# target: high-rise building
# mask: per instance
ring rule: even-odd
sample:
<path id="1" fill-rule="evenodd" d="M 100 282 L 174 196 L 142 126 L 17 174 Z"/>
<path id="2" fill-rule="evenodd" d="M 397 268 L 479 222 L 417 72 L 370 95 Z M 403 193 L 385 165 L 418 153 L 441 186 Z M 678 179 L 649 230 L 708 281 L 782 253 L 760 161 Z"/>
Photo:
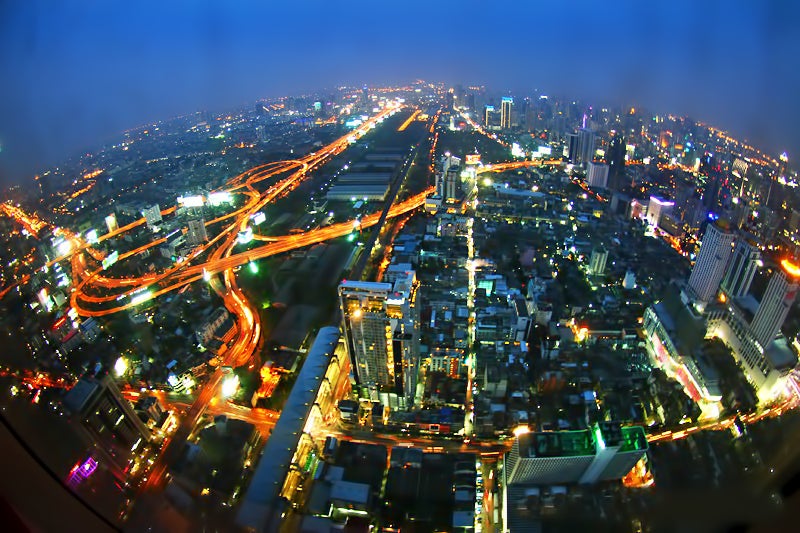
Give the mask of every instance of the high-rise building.
<path id="1" fill-rule="evenodd" d="M 496 114 L 494 106 L 490 105 L 486 105 L 484 109 L 484 126 L 487 128 L 491 128 L 495 126 L 495 114 Z"/>
<path id="2" fill-rule="evenodd" d="M 723 177 L 721 167 L 713 154 L 706 153 L 701 160 L 700 166 L 698 172 L 703 176 L 705 176 L 706 182 L 702 197 L 703 205 L 708 212 L 716 208 L 720 193 Z"/>
<path id="3" fill-rule="evenodd" d="M 589 270 L 592 275 L 602 275 L 604 274 L 608 256 L 608 251 L 603 247 L 593 249 L 590 258 Z"/>
<path id="4" fill-rule="evenodd" d="M 586 128 L 581 128 L 577 134 L 568 135 L 569 143 L 569 148 L 568 159 L 573 163 L 577 165 L 585 165 L 593 160 L 595 151 L 596 136 L 594 132 Z"/>
<path id="5" fill-rule="evenodd" d="M 452 166 L 448 168 L 443 177 L 443 183 L 442 196 L 445 202 L 453 203 L 458 201 L 461 197 L 460 176 L 459 178 L 460 170 L 460 166 Z"/>
<path id="6" fill-rule="evenodd" d="M 417 374 L 419 365 L 418 322 L 415 300 L 417 283 L 414 271 L 409 271 L 403 276 L 398 277 L 394 284 L 373 282 L 345 281 L 339 285 L 340 308 L 342 315 L 345 342 L 355 373 L 357 383 L 364 387 L 377 387 L 384 391 L 394 392 L 404 399 L 400 407 L 412 404 L 416 391 Z"/>
<path id="7" fill-rule="evenodd" d="M 609 167 L 607 164 L 601 163 L 587 162 L 587 171 L 586 180 L 589 187 L 604 189 L 608 186 Z"/>
<path id="8" fill-rule="evenodd" d="M 737 239 L 733 252 L 721 284 L 721 288 L 728 298 L 737 298 L 745 296 L 749 292 L 751 284 L 761 259 L 761 253 L 755 242 L 743 236 Z"/>
<path id="9" fill-rule="evenodd" d="M 156 204 L 145 208 L 142 210 L 142 214 L 145 219 L 148 228 L 151 228 L 155 225 L 162 222 L 161 210 L 160 209 L 160 205 Z"/>
<path id="10" fill-rule="evenodd" d="M 708 225 L 694 266 L 690 275 L 688 283 L 696 298 L 702 302 L 708 303 L 715 297 L 731 254 L 734 235 L 726 221 L 720 220 Z"/>
<path id="11" fill-rule="evenodd" d="M 770 279 L 750 326 L 753 335 L 762 347 L 766 347 L 778 334 L 795 299 L 798 288 L 798 273 L 795 267 L 790 263 L 784 262 L 784 270 L 776 269 Z"/>
<path id="12" fill-rule="evenodd" d="M 609 176 L 608 180 L 609 186 L 612 190 L 619 190 L 625 183 L 624 173 L 626 150 L 626 145 L 623 135 L 617 134 L 610 140 L 606 156 L 609 167 Z"/>
<path id="13" fill-rule="evenodd" d="M 512 124 L 512 118 L 513 98 L 509 97 L 503 97 L 501 100 L 501 117 L 500 126 L 502 130 L 507 130 L 511 128 Z"/>
<path id="14" fill-rule="evenodd" d="M 198 245 L 208 240 L 204 218 L 197 219 L 189 219 L 186 237 L 187 244 L 194 246 Z"/>
<path id="15" fill-rule="evenodd" d="M 114 473 L 118 475 L 126 468 L 131 452 L 151 439 L 151 432 L 134 410 L 132 405 L 124 398 L 114 381 L 109 375 L 101 379 L 89 378 L 81 379 L 64 398 L 65 405 L 80 421 L 81 428 L 86 431 L 90 439 L 114 466 Z"/>

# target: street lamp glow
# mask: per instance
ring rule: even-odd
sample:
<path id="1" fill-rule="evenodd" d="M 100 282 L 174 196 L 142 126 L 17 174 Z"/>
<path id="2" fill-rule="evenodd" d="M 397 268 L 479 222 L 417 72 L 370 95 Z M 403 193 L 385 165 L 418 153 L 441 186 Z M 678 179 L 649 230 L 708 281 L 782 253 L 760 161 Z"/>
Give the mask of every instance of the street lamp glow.
<path id="1" fill-rule="evenodd" d="M 211 280 L 211 273 L 209 272 L 204 268 L 203 269 L 203 280 L 207 282 Z"/>
<path id="2" fill-rule="evenodd" d="M 254 274 L 258 273 L 259 269 L 259 268 L 256 262 L 252 261 L 249 264 L 249 268 L 250 272 Z"/>

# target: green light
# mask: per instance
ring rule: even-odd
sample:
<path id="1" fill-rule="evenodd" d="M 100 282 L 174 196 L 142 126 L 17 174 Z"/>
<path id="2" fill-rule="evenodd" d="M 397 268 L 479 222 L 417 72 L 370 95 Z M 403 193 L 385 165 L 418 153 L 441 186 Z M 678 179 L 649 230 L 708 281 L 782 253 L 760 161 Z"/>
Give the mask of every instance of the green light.
<path id="1" fill-rule="evenodd" d="M 258 264 L 253 261 L 252 260 L 249 264 L 249 268 L 251 272 L 251 273 L 255 274 L 258 273 L 259 269 Z"/>
<path id="2" fill-rule="evenodd" d="M 348 242 L 352 242 L 355 240 L 356 236 L 354 233 L 351 233 L 347 238 Z"/>

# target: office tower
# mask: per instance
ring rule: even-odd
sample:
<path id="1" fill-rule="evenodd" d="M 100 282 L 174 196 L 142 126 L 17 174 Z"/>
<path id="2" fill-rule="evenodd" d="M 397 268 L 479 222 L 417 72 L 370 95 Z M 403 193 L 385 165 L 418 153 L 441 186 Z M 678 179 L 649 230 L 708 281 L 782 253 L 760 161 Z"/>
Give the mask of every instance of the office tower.
<path id="1" fill-rule="evenodd" d="M 116 215 L 112 213 L 112 214 L 109 215 L 105 217 L 105 222 L 107 226 L 108 232 L 110 233 L 117 230 L 118 228 L 118 224 L 116 219 Z"/>
<path id="2" fill-rule="evenodd" d="M 587 183 L 589 187 L 604 189 L 608 186 L 609 166 L 606 164 L 589 162 L 587 165 Z"/>
<path id="3" fill-rule="evenodd" d="M 568 157 L 571 162 L 577 165 L 585 165 L 593 160 L 595 149 L 596 138 L 594 132 L 586 128 L 582 128 L 575 134 L 568 134 L 569 144 L 569 152 Z"/>
<path id="4" fill-rule="evenodd" d="M 488 128 L 493 126 L 495 109 L 494 110 L 494 106 L 486 105 L 484 111 L 484 126 Z"/>
<path id="5" fill-rule="evenodd" d="M 579 132 L 579 147 L 580 163 L 585 164 L 592 161 L 594 157 L 595 151 L 596 137 L 594 132 L 583 127 Z"/>
<path id="6" fill-rule="evenodd" d="M 373 282 L 345 281 L 338 288 L 345 341 L 355 373 L 357 383 L 364 387 L 378 387 L 385 391 L 392 391 L 403 397 L 405 405 L 411 405 L 415 394 L 419 355 L 418 338 L 418 321 L 415 302 L 417 285 L 414 271 L 410 271 L 397 279 L 394 284 Z"/>
<path id="7" fill-rule="evenodd" d="M 766 347 L 778 334 L 793 303 L 798 289 L 798 277 L 800 270 L 790 262 L 785 261 L 781 264 L 785 270 L 776 270 L 771 277 L 764 295 L 753 318 L 750 327 L 755 340 L 759 342 L 762 347 Z"/>
<path id="8" fill-rule="evenodd" d="M 590 257 L 589 272 L 593 275 L 601 275 L 605 272 L 606 262 L 607 264 L 608 251 L 604 247 L 600 247 L 593 250 Z"/>
<path id="9" fill-rule="evenodd" d="M 754 276 L 761 258 L 761 253 L 755 242 L 746 237 L 742 236 L 736 242 L 732 255 L 721 284 L 721 288 L 728 298 L 738 298 L 746 295 L 749 291 Z"/>
<path id="10" fill-rule="evenodd" d="M 656 196 L 651 196 L 649 201 L 646 219 L 651 226 L 658 227 L 661 217 L 665 214 L 669 214 L 672 208 L 675 204 L 674 202 L 663 199 Z"/>
<path id="11" fill-rule="evenodd" d="M 208 240 L 207 234 L 205 226 L 205 222 L 203 218 L 193 219 L 188 221 L 188 225 L 186 237 L 187 243 L 190 245 L 198 245 Z"/>
<path id="12" fill-rule="evenodd" d="M 500 126 L 502 130 L 507 130 L 511 128 L 512 122 L 512 116 L 513 98 L 509 97 L 502 97 L 501 102 L 501 119 Z"/>
<path id="13" fill-rule="evenodd" d="M 616 190 L 621 189 L 625 182 L 624 173 L 626 150 L 626 146 L 624 138 L 621 134 L 615 134 L 610 141 L 606 155 L 606 160 L 609 166 L 609 188 Z"/>
<path id="14" fill-rule="evenodd" d="M 118 475 L 125 470 L 132 451 L 151 438 L 150 430 L 135 412 L 131 404 L 123 397 L 110 375 L 101 379 L 89 378 L 81 379 L 67 394 L 64 399 L 64 404 L 80 421 L 81 427 L 96 446 L 116 468 L 114 473 Z"/>
<path id="15" fill-rule="evenodd" d="M 362 101 L 364 105 L 368 105 L 369 103 L 369 91 L 367 86 L 366 83 L 363 87 L 362 92 Z"/>
<path id="16" fill-rule="evenodd" d="M 142 214 L 145 219 L 148 228 L 151 228 L 162 221 L 160 206 L 156 203 L 155 205 L 142 209 Z"/>
<path id="17" fill-rule="evenodd" d="M 715 297 L 731 254 L 734 235 L 731 231 L 727 222 L 720 220 L 708 225 L 694 266 L 688 282 L 690 288 L 698 300 L 708 303 Z"/>

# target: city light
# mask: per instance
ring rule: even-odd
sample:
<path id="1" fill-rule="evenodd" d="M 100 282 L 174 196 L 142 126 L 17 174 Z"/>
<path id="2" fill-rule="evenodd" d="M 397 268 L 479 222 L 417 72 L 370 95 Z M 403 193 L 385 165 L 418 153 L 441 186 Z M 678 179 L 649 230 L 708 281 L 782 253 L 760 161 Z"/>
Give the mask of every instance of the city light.
<path id="1" fill-rule="evenodd" d="M 512 431 L 513 435 L 518 438 L 523 435 L 526 434 L 530 433 L 531 431 L 528 425 L 517 425 Z"/>
<path id="2" fill-rule="evenodd" d="M 234 395 L 238 389 L 240 384 L 239 381 L 239 377 L 234 374 L 226 377 L 223 381 L 221 387 L 221 394 L 223 398 L 228 398 Z"/>
<path id="3" fill-rule="evenodd" d="M 794 277 L 800 277 L 800 266 L 799 266 L 788 259 L 781 260 L 781 265 L 788 274 Z"/>
<path id="4" fill-rule="evenodd" d="M 259 268 L 257 263 L 254 261 L 250 261 L 248 266 L 251 273 L 255 274 L 259 272 Z"/>
<path id="5" fill-rule="evenodd" d="M 116 361 L 114 366 L 114 370 L 117 377 L 124 375 L 128 368 L 128 361 L 124 356 L 120 356 Z"/>

